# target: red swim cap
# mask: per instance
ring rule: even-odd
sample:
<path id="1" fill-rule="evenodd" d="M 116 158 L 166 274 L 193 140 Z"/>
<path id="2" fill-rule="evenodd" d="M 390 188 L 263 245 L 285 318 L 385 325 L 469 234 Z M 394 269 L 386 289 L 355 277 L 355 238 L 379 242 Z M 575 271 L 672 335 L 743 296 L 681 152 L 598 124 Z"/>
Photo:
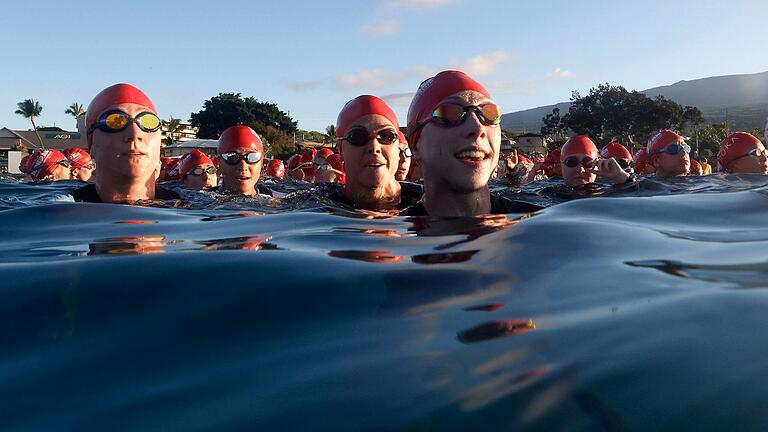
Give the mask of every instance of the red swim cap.
<path id="1" fill-rule="evenodd" d="M 443 71 L 421 83 L 410 105 L 407 120 L 409 146 L 415 147 L 419 136 L 420 124 L 430 118 L 432 113 L 440 102 L 447 97 L 463 91 L 475 91 L 491 98 L 490 93 L 486 88 L 463 72 L 454 70 Z"/>
<path id="2" fill-rule="evenodd" d="M 662 130 L 653 136 L 649 141 L 647 147 L 647 153 L 651 156 L 659 156 L 651 153 L 662 150 L 671 144 L 676 143 L 684 144 L 685 142 L 684 138 L 677 133 L 671 130 Z"/>
<path id="3" fill-rule="evenodd" d="M 337 118 L 336 132 L 337 132 L 337 140 L 343 139 L 349 126 L 362 117 L 369 115 L 379 115 L 383 116 L 389 120 L 398 131 L 399 129 L 399 122 L 393 110 L 381 99 L 375 96 L 369 95 L 361 95 L 347 102 L 342 109 Z"/>
<path id="4" fill-rule="evenodd" d="M 35 180 L 40 180 L 53 173 L 58 163 L 66 160 L 66 156 L 58 150 L 49 149 L 47 150 L 39 150 L 30 155 L 29 166 L 29 175 Z"/>
<path id="5" fill-rule="evenodd" d="M 301 154 L 301 164 L 303 165 L 302 170 L 305 176 L 314 176 L 316 172 L 316 167 L 314 163 L 314 160 L 317 155 L 317 150 L 313 148 L 309 148 Z"/>
<path id="6" fill-rule="evenodd" d="M 287 163 L 287 167 L 286 167 L 288 171 L 291 171 L 297 168 L 301 162 L 302 158 L 303 157 L 299 154 L 294 154 L 288 159 Z"/>
<path id="7" fill-rule="evenodd" d="M 218 141 L 217 154 L 223 154 L 238 149 L 243 149 L 260 152 L 263 152 L 263 145 L 261 140 L 257 133 L 248 126 L 240 125 L 230 127 L 223 131 Z"/>
<path id="8" fill-rule="evenodd" d="M 717 156 L 718 170 L 722 172 L 730 172 L 730 164 L 736 159 L 746 154 L 755 146 L 759 145 L 761 142 L 757 137 L 745 132 L 736 132 L 726 137 L 720 144 L 720 148 Z"/>
<path id="9" fill-rule="evenodd" d="M 97 120 L 101 114 L 105 112 L 110 106 L 118 104 L 131 103 L 142 106 L 157 115 L 157 111 L 152 101 L 139 89 L 129 84 L 120 83 L 106 88 L 96 95 L 89 105 L 86 112 L 86 128 L 90 128 Z M 89 150 L 92 145 L 92 134 L 88 134 L 87 138 Z"/>
<path id="10" fill-rule="evenodd" d="M 557 148 L 549 152 L 546 156 L 542 165 L 544 173 L 548 177 L 552 177 L 561 176 L 561 172 L 557 170 L 560 165 L 560 159 L 561 149 Z"/>
<path id="11" fill-rule="evenodd" d="M 331 168 L 335 171 L 338 176 L 338 182 L 342 184 L 346 184 L 346 178 L 345 174 L 344 165 L 340 154 L 334 154 L 329 156 L 326 160 Z"/>
<path id="12" fill-rule="evenodd" d="M 66 149 L 63 153 L 70 162 L 71 168 L 79 168 L 87 166 L 91 164 L 92 160 L 90 154 L 81 148 L 74 147 Z"/>
<path id="13" fill-rule="evenodd" d="M 181 160 L 180 158 L 160 157 L 161 163 L 161 169 L 160 174 L 157 181 L 162 182 L 174 180 L 178 180 L 179 176 L 178 167 Z"/>
<path id="14" fill-rule="evenodd" d="M 204 153 L 198 149 L 194 149 L 182 158 L 178 169 L 180 178 L 184 180 L 188 177 L 188 172 L 198 166 L 205 165 L 213 165 L 213 161 Z"/>
<path id="15" fill-rule="evenodd" d="M 282 161 L 278 159 L 273 159 L 267 164 L 266 171 L 266 175 L 280 179 L 284 178 L 285 172 L 285 167 Z"/>
<path id="16" fill-rule="evenodd" d="M 334 154 L 333 150 L 332 150 L 328 148 L 321 148 L 317 153 L 316 157 L 320 157 L 324 159 Z"/>
<path id="17" fill-rule="evenodd" d="M 19 169 L 21 172 L 25 174 L 29 174 L 31 168 L 32 158 L 30 154 L 26 154 L 21 160 L 19 165 Z"/>
<path id="18" fill-rule="evenodd" d="M 632 156 L 627 148 L 618 142 L 612 141 L 600 150 L 600 154 L 601 158 L 628 159 L 632 160 Z"/>
<path id="19" fill-rule="evenodd" d="M 570 138 L 564 145 L 561 150 L 560 158 L 561 162 L 566 158 L 574 154 L 584 154 L 595 159 L 599 156 L 597 148 L 591 139 L 585 135 L 577 135 Z"/>
<path id="20" fill-rule="evenodd" d="M 690 166 L 688 175 L 694 175 L 699 176 L 703 175 L 703 169 L 699 162 L 698 161 L 694 159 L 690 159 Z"/>
<path id="21" fill-rule="evenodd" d="M 647 153 L 645 149 L 640 149 L 634 156 L 635 172 L 642 175 L 642 171 L 645 169 L 646 165 L 650 164 L 650 158 Z"/>

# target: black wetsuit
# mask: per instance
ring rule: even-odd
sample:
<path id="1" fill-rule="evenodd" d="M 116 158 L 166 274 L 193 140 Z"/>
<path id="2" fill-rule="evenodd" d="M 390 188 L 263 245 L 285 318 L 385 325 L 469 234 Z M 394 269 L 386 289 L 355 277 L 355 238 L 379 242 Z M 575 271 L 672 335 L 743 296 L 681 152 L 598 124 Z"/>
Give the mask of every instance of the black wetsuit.
<path id="1" fill-rule="evenodd" d="M 297 192 L 286 197 L 286 199 L 300 197 L 319 201 L 323 204 L 334 204 L 341 207 L 358 208 L 343 192 L 344 185 L 337 183 L 320 183 L 314 185 L 311 189 Z M 408 182 L 399 182 L 401 189 L 400 201 L 397 203 L 392 203 L 392 210 L 401 210 L 413 205 L 418 202 L 421 197 L 423 189 L 420 184 Z"/>
<path id="2" fill-rule="evenodd" d="M 89 184 L 81 188 L 74 190 L 71 194 L 73 197 L 75 202 L 103 203 L 103 201 L 97 192 L 95 184 Z M 177 193 L 159 186 L 155 186 L 155 199 L 160 200 L 168 200 L 179 199 L 180 197 Z"/>
<path id="3" fill-rule="evenodd" d="M 509 199 L 492 194 L 490 195 L 491 213 L 492 214 L 525 213 L 535 212 L 542 209 L 544 207 L 529 203 Z M 401 216 L 429 216 L 421 200 L 413 205 L 407 208 L 400 213 Z"/>

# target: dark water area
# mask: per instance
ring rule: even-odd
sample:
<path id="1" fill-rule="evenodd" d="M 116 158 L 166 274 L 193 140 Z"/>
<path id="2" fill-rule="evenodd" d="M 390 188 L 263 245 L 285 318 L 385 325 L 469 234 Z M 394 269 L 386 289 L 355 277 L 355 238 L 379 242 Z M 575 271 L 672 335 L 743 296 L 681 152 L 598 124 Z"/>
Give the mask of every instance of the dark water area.
<path id="1" fill-rule="evenodd" d="M 765 407 L 768 345 L 762 334 L 768 323 L 768 180 L 762 175 L 694 177 L 670 182 L 653 181 L 632 191 L 607 191 L 603 196 L 560 203 L 537 213 L 443 220 L 301 207 L 290 209 L 266 200 L 202 198 L 185 208 L 51 202 L 50 197 L 76 187 L 75 183 L 33 186 L 0 182 L 0 398 L 0 429 L 17 431 L 146 430 L 396 430 L 419 431 L 453 430 L 610 431 L 647 430 L 765 430 L 768 423 Z"/>

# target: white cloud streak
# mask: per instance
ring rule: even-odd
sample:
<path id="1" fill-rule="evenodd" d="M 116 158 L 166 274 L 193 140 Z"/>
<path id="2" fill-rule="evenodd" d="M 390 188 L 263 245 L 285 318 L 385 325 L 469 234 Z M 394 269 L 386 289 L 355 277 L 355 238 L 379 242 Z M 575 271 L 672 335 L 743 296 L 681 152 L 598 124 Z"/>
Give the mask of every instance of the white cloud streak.
<path id="1" fill-rule="evenodd" d="M 508 52 L 503 50 L 499 50 L 489 53 L 481 54 L 468 59 L 466 61 L 457 63 L 453 66 L 465 72 L 471 76 L 485 76 L 494 74 L 505 64 L 514 59 L 514 56 Z"/>
<path id="2" fill-rule="evenodd" d="M 362 26 L 359 31 L 362 36 L 367 37 L 385 37 L 394 35 L 400 30 L 400 23 L 395 20 L 386 20 L 378 23 L 375 23 Z"/>

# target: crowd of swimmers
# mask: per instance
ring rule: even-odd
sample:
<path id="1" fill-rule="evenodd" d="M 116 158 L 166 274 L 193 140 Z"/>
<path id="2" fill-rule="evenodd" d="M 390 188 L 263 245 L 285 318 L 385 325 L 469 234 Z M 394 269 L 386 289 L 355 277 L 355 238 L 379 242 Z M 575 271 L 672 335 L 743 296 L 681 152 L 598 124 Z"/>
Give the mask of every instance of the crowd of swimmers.
<path id="1" fill-rule="evenodd" d="M 312 183 L 311 191 L 346 206 L 365 210 L 394 211 L 403 215 L 462 216 L 537 210 L 529 204 L 490 193 L 488 183 L 494 176 L 516 185 L 548 179 L 562 179 L 563 186 L 577 188 L 599 181 L 615 185 L 632 184 L 651 174 L 659 178 L 709 174 L 713 171 L 705 158 L 701 164 L 689 156 L 691 149 L 681 134 L 671 130 L 658 131 L 644 148 L 633 155 L 624 145 L 613 141 L 599 150 L 589 136 L 572 136 L 560 149 L 527 155 L 514 152 L 501 154 L 501 110 L 485 87 L 461 71 L 448 70 L 427 79 L 419 87 L 409 108 L 405 135 L 396 114 L 380 97 L 362 94 L 346 103 L 337 117 L 337 153 L 327 148 L 306 150 L 289 158 L 285 163 L 278 159 L 265 160 L 263 141 L 249 126 L 233 125 L 221 133 L 215 156 L 196 149 L 181 158 L 160 158 L 162 123 L 152 100 L 140 90 L 128 84 L 118 84 L 102 90 L 89 105 L 86 114 L 88 149 L 38 150 L 24 157 L 19 169 L 34 181 L 78 180 L 88 183 L 70 194 L 72 200 L 82 202 L 131 203 L 180 198 L 166 182 L 178 181 L 184 189 L 250 196 L 274 192 L 263 181 Z M 768 159 L 764 145 L 756 136 L 738 131 L 722 140 L 717 158 L 717 172 L 768 174 Z"/>

